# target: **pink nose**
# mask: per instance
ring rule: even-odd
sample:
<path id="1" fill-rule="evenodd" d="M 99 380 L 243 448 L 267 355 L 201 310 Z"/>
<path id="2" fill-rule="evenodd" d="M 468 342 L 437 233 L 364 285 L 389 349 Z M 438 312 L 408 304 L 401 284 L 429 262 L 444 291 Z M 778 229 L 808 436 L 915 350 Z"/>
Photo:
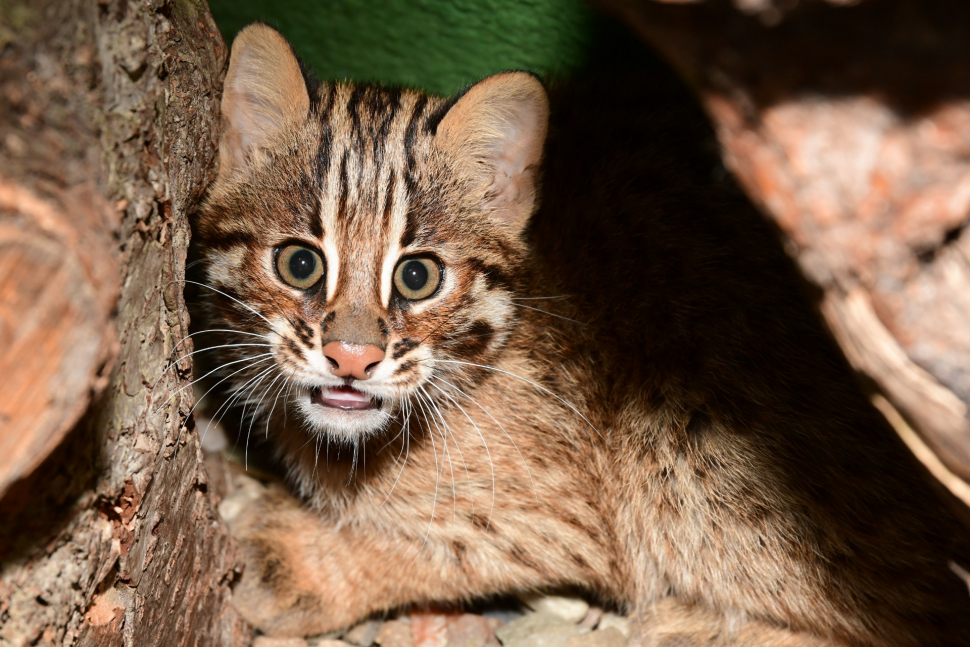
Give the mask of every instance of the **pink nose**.
<path id="1" fill-rule="evenodd" d="M 365 345 L 351 344 L 339 341 L 333 341 L 323 346 L 323 354 L 329 360 L 333 375 L 340 377 L 351 376 L 360 380 L 365 380 L 369 378 L 371 373 L 376 366 L 385 356 L 385 352 L 375 345 L 369 344 Z"/>

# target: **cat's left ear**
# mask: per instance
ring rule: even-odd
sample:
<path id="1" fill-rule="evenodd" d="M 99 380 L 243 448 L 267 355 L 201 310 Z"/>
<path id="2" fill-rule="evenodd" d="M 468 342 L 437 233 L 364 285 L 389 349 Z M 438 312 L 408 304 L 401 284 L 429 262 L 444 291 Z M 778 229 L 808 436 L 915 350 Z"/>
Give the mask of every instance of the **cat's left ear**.
<path id="1" fill-rule="evenodd" d="M 541 162 L 548 121 L 549 105 L 545 89 L 535 76 L 522 72 L 510 72 L 491 76 L 471 87 L 448 111 L 438 126 L 436 142 L 459 166 L 462 173 L 467 174 L 478 188 L 487 207 L 494 216 L 507 222 L 518 231 L 527 223 L 536 206 L 537 176 Z"/>

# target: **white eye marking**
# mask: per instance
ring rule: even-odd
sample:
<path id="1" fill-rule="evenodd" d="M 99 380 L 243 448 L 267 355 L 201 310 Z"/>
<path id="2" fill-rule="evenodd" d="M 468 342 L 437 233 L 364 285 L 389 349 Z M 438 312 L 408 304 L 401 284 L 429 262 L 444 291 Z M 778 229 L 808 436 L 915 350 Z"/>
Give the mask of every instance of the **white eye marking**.
<path id="1" fill-rule="evenodd" d="M 407 197 L 402 186 L 403 182 L 395 182 L 392 212 L 390 220 L 390 231 L 387 232 L 388 248 L 385 253 L 382 266 L 380 289 L 382 305 L 387 309 L 392 291 L 394 269 L 402 253 L 400 241 L 405 229 L 407 217 Z"/>
<path id="2" fill-rule="evenodd" d="M 325 254 L 327 290 L 327 302 L 331 300 L 336 291 L 338 283 L 339 263 L 339 258 L 337 248 L 331 237 L 325 234 L 323 245 L 323 249 Z"/>
<path id="3" fill-rule="evenodd" d="M 383 306 L 387 309 L 389 302 L 393 280 L 393 274 L 401 249 L 399 244 L 398 237 L 394 237 L 390 246 L 386 253 L 383 261 L 381 277 L 381 298 Z"/>

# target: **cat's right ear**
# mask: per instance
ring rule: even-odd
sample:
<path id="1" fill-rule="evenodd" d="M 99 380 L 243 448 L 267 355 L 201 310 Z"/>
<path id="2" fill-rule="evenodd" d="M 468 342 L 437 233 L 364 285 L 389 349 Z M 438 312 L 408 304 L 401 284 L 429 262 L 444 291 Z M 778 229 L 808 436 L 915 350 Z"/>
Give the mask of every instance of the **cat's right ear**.
<path id="1" fill-rule="evenodd" d="M 267 148 L 285 132 L 307 118 L 310 104 L 306 83 L 297 60 L 290 46 L 280 33 L 266 25 L 257 23 L 244 28 L 233 41 L 221 107 L 225 125 L 220 144 L 220 177 L 249 169 L 255 153 Z"/>
<path id="2" fill-rule="evenodd" d="M 542 158 L 549 112 L 548 96 L 538 78 L 526 72 L 508 72 L 491 76 L 473 86 L 457 100 L 444 116 L 437 129 L 439 145 L 448 152 L 471 183 L 488 211 L 497 219 L 521 231 L 536 207 L 537 175 Z"/>

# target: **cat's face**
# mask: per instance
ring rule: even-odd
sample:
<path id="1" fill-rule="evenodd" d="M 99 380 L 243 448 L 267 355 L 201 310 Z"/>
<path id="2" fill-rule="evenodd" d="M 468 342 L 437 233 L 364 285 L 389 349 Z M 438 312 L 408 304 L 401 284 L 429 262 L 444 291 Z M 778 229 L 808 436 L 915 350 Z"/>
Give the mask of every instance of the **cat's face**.
<path id="1" fill-rule="evenodd" d="M 349 439 L 382 429 L 408 402 L 448 400 L 483 373 L 476 365 L 493 364 L 515 323 L 512 299 L 525 251 L 520 234 L 534 207 L 535 174 L 541 155 L 547 112 L 544 90 L 532 76 L 517 73 L 489 77 L 453 104 L 415 92 L 337 85 L 323 88 L 312 100 L 287 43 L 272 29 L 259 25 L 244 30 L 234 43 L 223 103 L 226 130 L 221 143 L 219 175 L 198 221 L 197 231 L 206 261 L 213 328 L 225 330 L 223 343 L 236 344 L 221 355 L 227 383 L 251 404 L 250 413 L 270 415 L 273 406 L 296 408 L 311 431 Z"/>

